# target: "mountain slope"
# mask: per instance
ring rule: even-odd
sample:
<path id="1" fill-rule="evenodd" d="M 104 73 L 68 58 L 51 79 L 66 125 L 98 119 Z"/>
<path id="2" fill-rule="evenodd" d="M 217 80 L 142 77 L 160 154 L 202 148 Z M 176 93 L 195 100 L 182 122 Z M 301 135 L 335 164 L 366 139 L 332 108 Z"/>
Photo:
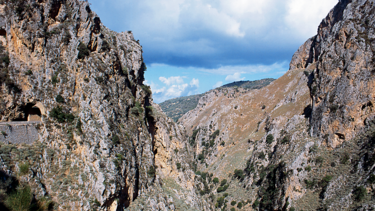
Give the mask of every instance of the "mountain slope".
<path id="1" fill-rule="evenodd" d="M 167 117 L 152 100 L 149 87 L 143 85 L 145 66 L 142 57 L 142 48 L 130 32 L 116 33 L 104 27 L 96 14 L 91 11 L 88 2 L 75 0 L 27 1 L 2 1 L 0 9 L 0 109 L 2 125 L 0 151 L 0 209 L 20 210 L 22 195 L 28 208 L 67 210 L 294 210 L 375 210 L 375 169 L 374 72 L 374 50 L 375 6 L 372 0 L 341 0 L 322 22 L 315 37 L 308 40 L 294 55 L 288 73 L 259 90 L 247 90 L 243 88 L 221 88 L 209 91 L 200 98 L 197 107 L 180 118 L 180 125 Z M 30 143 L 25 134 L 24 144 L 14 143 L 7 134 L 18 131 L 13 121 L 20 121 L 28 127 L 34 127 L 40 137 Z M 34 118 L 41 121 L 25 122 Z"/>
<path id="2" fill-rule="evenodd" d="M 374 85 L 374 45 L 374 1 L 349 1 L 341 0 L 322 22 L 318 30 L 318 35 L 310 39 L 296 52 L 290 64 L 290 70 L 283 76 L 265 88 L 247 93 L 236 93 L 234 89 L 226 91 L 215 90 L 207 93 L 200 99 L 197 108 L 184 115 L 180 120 L 190 136 L 190 144 L 195 147 L 197 171 L 226 181 L 226 186 L 214 185 L 212 189 L 202 192 L 203 197 L 209 200 L 215 195 L 216 208 L 236 208 L 225 201 L 239 201 L 244 205 L 246 210 L 285 210 L 289 209 L 306 210 L 367 210 L 374 209 L 374 172 L 375 156 L 374 152 L 375 126 L 373 121 Z M 201 177 L 196 183 L 196 187 L 202 189 L 209 180 Z"/>
<path id="3" fill-rule="evenodd" d="M 162 109 L 166 114 L 168 116 L 174 120 L 176 122 L 177 122 L 179 118 L 189 111 L 195 108 L 198 104 L 199 99 L 205 94 L 197 94 L 199 95 L 195 95 L 189 96 L 176 98 L 168 100 L 159 104 Z M 233 87 L 242 88 L 246 91 L 250 89 L 260 89 L 268 85 L 273 81 L 276 79 L 272 79 L 268 78 L 269 79 L 264 79 L 253 81 L 239 81 L 227 84 L 215 89 L 229 88 Z"/>

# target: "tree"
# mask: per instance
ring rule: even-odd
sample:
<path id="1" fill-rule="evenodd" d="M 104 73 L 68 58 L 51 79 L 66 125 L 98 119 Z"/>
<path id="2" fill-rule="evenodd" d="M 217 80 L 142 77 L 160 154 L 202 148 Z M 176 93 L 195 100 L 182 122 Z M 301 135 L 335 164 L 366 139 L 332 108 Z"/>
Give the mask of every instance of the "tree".
<path id="1" fill-rule="evenodd" d="M 267 135 L 266 139 L 266 143 L 269 144 L 271 144 L 274 140 L 274 138 L 272 134 L 268 134 L 270 135 Z"/>

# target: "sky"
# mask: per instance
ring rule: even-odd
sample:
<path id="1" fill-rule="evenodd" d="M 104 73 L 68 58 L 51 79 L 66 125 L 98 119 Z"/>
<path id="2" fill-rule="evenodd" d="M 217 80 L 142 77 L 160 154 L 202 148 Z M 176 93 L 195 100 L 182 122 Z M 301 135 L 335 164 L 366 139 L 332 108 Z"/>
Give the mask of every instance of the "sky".
<path id="1" fill-rule="evenodd" d="M 89 0 L 92 10 L 98 14 L 103 24 L 110 29 L 118 32 L 127 31 L 132 31 L 136 40 L 139 40 L 143 48 L 143 57 L 147 67 L 144 83 L 151 86 L 154 102 L 159 103 L 172 98 L 202 93 L 228 83 L 241 80 L 256 80 L 264 78 L 277 78 L 283 75 L 289 68 L 289 63 L 295 51 L 309 38 L 315 35 L 320 22 L 336 4 L 339 0 L 203 0 Z"/>

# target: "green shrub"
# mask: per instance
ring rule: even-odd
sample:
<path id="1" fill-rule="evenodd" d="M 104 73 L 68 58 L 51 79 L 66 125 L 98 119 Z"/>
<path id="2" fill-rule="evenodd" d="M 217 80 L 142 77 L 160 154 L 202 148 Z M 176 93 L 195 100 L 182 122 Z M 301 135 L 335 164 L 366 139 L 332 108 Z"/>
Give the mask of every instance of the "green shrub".
<path id="1" fill-rule="evenodd" d="M 232 201 L 231 204 L 233 206 L 237 204 L 237 202 L 236 201 Z"/>
<path id="2" fill-rule="evenodd" d="M 134 107 L 130 109 L 131 113 L 135 115 L 136 116 L 138 116 L 143 113 L 144 110 L 140 103 L 138 101 L 134 103 L 136 104 L 135 105 Z"/>
<path id="3" fill-rule="evenodd" d="M 71 39 L 71 34 L 67 31 L 66 31 L 62 41 L 64 41 L 62 42 L 66 45 L 68 45 Z"/>
<path id="4" fill-rule="evenodd" d="M 225 179 L 223 179 L 220 184 L 220 186 L 224 186 L 227 182 L 227 180 Z"/>
<path id="5" fill-rule="evenodd" d="M 26 175 L 29 171 L 29 164 L 27 163 L 23 163 L 25 164 L 20 164 L 19 169 L 19 173 L 22 177 L 22 175 Z"/>
<path id="6" fill-rule="evenodd" d="M 313 88 L 312 86 L 311 93 L 312 95 L 316 95 L 317 91 L 317 87 L 315 85 Z"/>
<path id="7" fill-rule="evenodd" d="M 192 138 L 195 140 L 197 135 L 200 130 L 201 129 L 195 129 L 197 130 L 193 130 Z"/>
<path id="8" fill-rule="evenodd" d="M 316 153 L 318 149 L 318 146 L 315 144 L 309 148 L 309 153 Z"/>
<path id="9" fill-rule="evenodd" d="M 222 197 L 219 197 L 217 200 L 217 204 L 214 206 L 218 207 L 222 207 L 224 204 L 224 199 L 226 198 Z"/>
<path id="10" fill-rule="evenodd" d="M 176 166 L 178 170 L 181 168 L 181 163 L 176 163 Z"/>
<path id="11" fill-rule="evenodd" d="M 109 51 L 110 50 L 110 46 L 108 42 L 104 40 L 103 40 L 101 48 L 101 50 L 105 51 Z"/>
<path id="12" fill-rule="evenodd" d="M 258 199 L 255 201 L 254 202 L 252 205 L 253 209 L 257 209 L 259 206 L 260 202 L 258 200 Z"/>
<path id="13" fill-rule="evenodd" d="M 202 161 L 202 160 L 206 159 L 204 157 L 204 154 L 202 153 L 198 155 L 198 160 Z"/>
<path id="14" fill-rule="evenodd" d="M 243 205 L 242 202 L 238 202 L 237 206 L 240 210 L 241 209 Z"/>
<path id="15" fill-rule="evenodd" d="M 332 105 L 328 108 L 330 108 L 330 112 L 332 113 L 336 113 L 336 112 L 339 108 L 339 106 L 337 105 Z"/>
<path id="16" fill-rule="evenodd" d="M 344 153 L 342 157 L 341 158 L 340 163 L 343 164 L 347 164 L 348 160 L 349 162 L 350 157 L 348 153 Z"/>
<path id="17" fill-rule="evenodd" d="M 95 198 L 94 203 L 96 206 L 100 206 L 101 205 L 99 201 L 96 199 Z"/>
<path id="18" fill-rule="evenodd" d="M 57 95 L 55 99 L 56 101 L 56 102 L 60 103 L 64 103 L 64 99 L 61 95 Z"/>
<path id="19" fill-rule="evenodd" d="M 124 75 L 128 75 L 128 68 L 126 66 L 122 68 L 122 71 Z"/>
<path id="20" fill-rule="evenodd" d="M 291 211 L 295 211 L 295 209 L 296 208 L 292 207 L 288 210 Z"/>
<path id="21" fill-rule="evenodd" d="M 235 211 L 235 208 L 231 208 L 230 211 Z"/>
<path id="22" fill-rule="evenodd" d="M 60 82 L 60 80 L 58 78 L 58 74 L 54 74 L 56 75 L 53 75 L 51 80 L 52 84 L 55 84 Z"/>
<path id="23" fill-rule="evenodd" d="M 309 72 L 305 70 L 304 73 L 307 78 L 310 74 Z"/>
<path id="24" fill-rule="evenodd" d="M 237 168 L 234 172 L 235 179 L 236 178 L 240 180 L 243 180 L 245 176 L 244 173 L 244 171 L 242 170 L 237 170 Z"/>
<path id="25" fill-rule="evenodd" d="M 78 119 L 76 126 L 76 127 L 78 134 L 82 134 L 83 133 L 82 128 L 82 123 L 80 119 Z"/>
<path id="26" fill-rule="evenodd" d="M 116 145 L 120 143 L 120 140 L 118 136 L 117 135 L 113 135 L 112 138 L 112 142 L 115 146 Z"/>
<path id="27" fill-rule="evenodd" d="M 304 180 L 305 183 L 307 188 L 310 189 L 314 188 L 315 184 L 316 186 L 316 181 L 314 180 L 310 181 L 308 180 Z"/>
<path id="28" fill-rule="evenodd" d="M 225 141 L 223 141 L 219 144 L 222 146 L 225 146 Z"/>
<path id="29" fill-rule="evenodd" d="M 219 182 L 219 180 L 216 176 L 213 180 L 214 185 L 215 184 L 218 184 Z"/>
<path id="30" fill-rule="evenodd" d="M 220 130 L 216 130 L 211 136 L 210 134 L 210 139 L 211 139 L 215 140 L 218 135 L 220 134 Z"/>
<path id="31" fill-rule="evenodd" d="M 305 166 L 305 170 L 309 172 L 311 171 L 311 166 L 307 166 L 306 168 Z"/>
<path id="32" fill-rule="evenodd" d="M 259 154 L 258 158 L 262 159 L 263 161 L 265 158 L 265 153 L 263 151 Z"/>
<path id="33" fill-rule="evenodd" d="M 147 117 L 152 117 L 154 113 L 153 114 L 154 110 L 152 106 L 146 106 L 146 113 Z"/>
<path id="34" fill-rule="evenodd" d="M 268 134 L 270 135 L 267 135 L 266 139 L 266 143 L 269 144 L 271 144 L 274 140 L 274 138 L 272 134 Z"/>
<path id="35" fill-rule="evenodd" d="M 315 161 L 318 165 L 318 163 L 323 163 L 324 159 L 322 156 L 318 156 L 315 160 Z"/>
<path id="36" fill-rule="evenodd" d="M 27 211 L 31 208 L 30 207 L 32 200 L 32 194 L 31 190 L 29 186 L 19 186 L 18 188 L 7 197 L 5 201 L 5 205 L 12 210 L 16 211 Z"/>
<path id="37" fill-rule="evenodd" d="M 152 166 L 151 166 L 147 172 L 147 173 L 149 177 L 154 177 L 156 172 L 155 168 Z"/>
<path id="38" fill-rule="evenodd" d="M 223 196 L 226 197 L 230 194 L 227 193 L 224 193 Z"/>
<path id="39" fill-rule="evenodd" d="M 1 58 L 2 62 L 6 64 L 7 67 L 10 63 L 10 57 L 7 55 L 5 55 L 5 56 Z"/>
<path id="40" fill-rule="evenodd" d="M 78 59 L 82 59 L 86 57 L 87 56 L 89 56 L 90 52 L 86 45 L 83 43 L 81 41 L 78 47 L 78 51 L 79 51 L 78 55 Z"/>
<path id="41" fill-rule="evenodd" d="M 58 107 L 53 108 L 50 112 L 49 116 L 52 118 L 56 119 L 57 121 L 61 123 L 66 122 L 73 122 L 74 118 L 74 116 L 73 115 L 69 113 L 65 113 L 63 112 L 61 107 L 58 106 Z"/>
<path id="42" fill-rule="evenodd" d="M 32 75 L 33 74 L 31 70 L 29 70 L 25 72 L 25 75 Z"/>
<path id="43" fill-rule="evenodd" d="M 281 144 L 287 144 L 291 141 L 290 140 L 288 136 L 284 136 L 281 141 Z"/>
<path id="44" fill-rule="evenodd" d="M 218 193 L 226 191 L 228 189 L 229 185 L 223 185 L 225 186 L 220 186 L 217 190 Z"/>
<path id="45" fill-rule="evenodd" d="M 213 140 L 211 140 L 209 144 L 209 147 L 213 147 L 215 145 L 215 141 Z"/>
<path id="46" fill-rule="evenodd" d="M 99 76 L 95 78 L 96 82 L 99 83 L 99 84 L 104 82 L 104 78 L 100 76 Z"/>
<path id="47" fill-rule="evenodd" d="M 367 181 L 368 183 L 373 184 L 375 183 L 375 175 L 373 174 L 372 174 Z"/>
<path id="48" fill-rule="evenodd" d="M 145 92 L 147 95 L 151 95 L 152 94 L 151 87 L 147 85 L 141 85 L 141 87 Z"/>
<path id="49" fill-rule="evenodd" d="M 367 195 L 367 191 L 365 187 L 361 186 L 359 186 L 355 188 L 353 192 L 353 197 L 354 195 L 355 200 L 360 201 L 362 201 L 365 197 Z"/>
<path id="50" fill-rule="evenodd" d="M 323 177 L 320 183 L 321 188 L 322 187 L 326 187 L 332 179 L 332 176 L 330 175 L 325 175 L 327 176 Z"/>

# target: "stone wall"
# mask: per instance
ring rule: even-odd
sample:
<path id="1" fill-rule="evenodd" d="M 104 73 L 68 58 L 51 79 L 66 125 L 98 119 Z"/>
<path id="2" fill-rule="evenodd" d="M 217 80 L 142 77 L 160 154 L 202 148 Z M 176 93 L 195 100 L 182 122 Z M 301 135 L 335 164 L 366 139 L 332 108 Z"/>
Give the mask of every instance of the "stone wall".
<path id="1" fill-rule="evenodd" d="M 38 130 L 36 129 L 41 122 L 3 122 L 5 123 L 0 123 L 0 142 L 6 143 L 17 144 L 21 144 L 23 143 L 27 144 L 31 144 L 34 142 L 39 139 L 39 137 Z"/>

